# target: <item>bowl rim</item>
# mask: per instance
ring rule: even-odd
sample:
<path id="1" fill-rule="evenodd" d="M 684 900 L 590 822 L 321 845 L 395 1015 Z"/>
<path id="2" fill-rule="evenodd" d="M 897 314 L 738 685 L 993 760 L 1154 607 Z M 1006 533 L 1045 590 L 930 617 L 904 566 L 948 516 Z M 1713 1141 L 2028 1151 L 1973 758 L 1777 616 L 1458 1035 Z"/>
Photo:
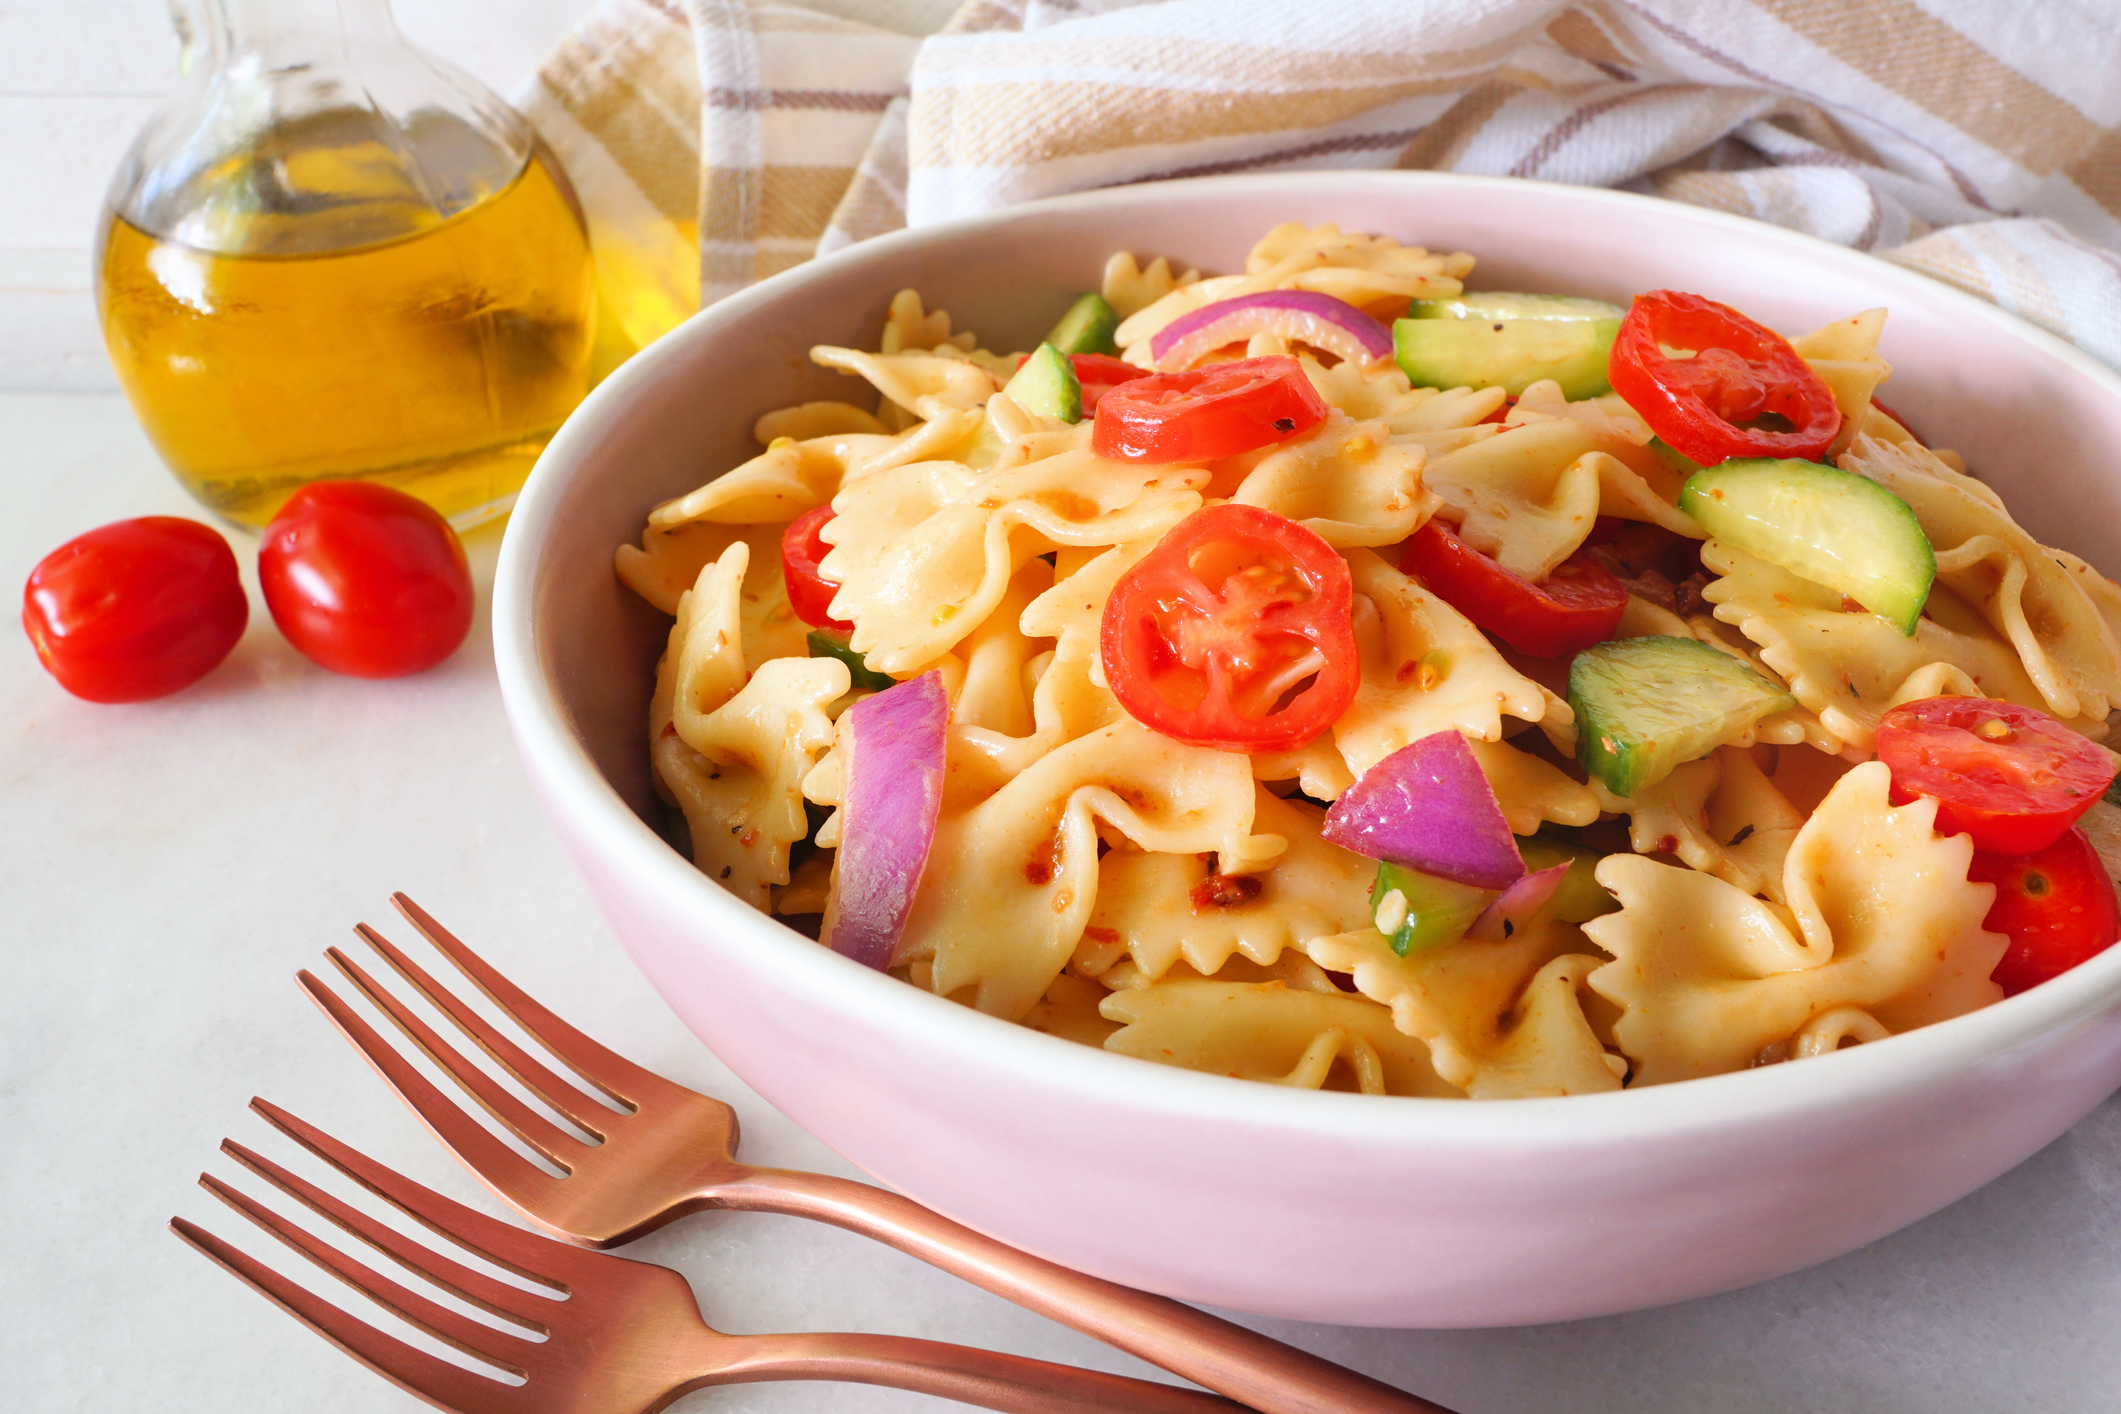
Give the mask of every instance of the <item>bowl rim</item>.
<path id="1" fill-rule="evenodd" d="M 1655 208 L 1662 217 L 1786 246 L 1796 255 L 1859 271 L 1882 286 L 1904 288 L 2045 354 L 2098 385 L 2121 407 L 2121 375 L 2074 346 L 1989 302 L 1908 268 L 1796 231 L 1724 212 L 1613 190 L 1450 173 L 1363 169 L 1186 178 L 1067 194 L 879 236 L 763 279 L 702 310 L 629 360 L 589 396 L 553 437 L 516 502 L 501 548 L 493 599 L 494 651 L 505 711 L 526 769 L 541 784 L 548 810 L 561 812 L 622 865 L 629 881 L 713 930 L 733 929 L 790 983 L 928 1049 L 960 1055 L 988 1072 L 1150 1114 L 1228 1121 L 1333 1140 L 1466 1143 L 1503 1151 L 1744 1126 L 1766 1117 L 1888 1097 L 2121 1008 L 2121 946 L 2115 946 L 2046 984 L 1948 1021 L 1805 1060 L 1636 1089 L 1495 1103 L 1299 1090 L 1167 1066 L 1071 1042 L 959 1005 L 849 960 L 744 905 L 705 876 L 638 817 L 598 769 L 545 677 L 533 615 L 542 546 L 552 536 L 566 476 L 631 399 L 686 349 L 815 279 L 1048 215 L 1137 206 L 1208 190 L 1292 194 L 1328 187 L 1453 193 L 1538 190 L 1541 198 L 1586 208 Z"/>

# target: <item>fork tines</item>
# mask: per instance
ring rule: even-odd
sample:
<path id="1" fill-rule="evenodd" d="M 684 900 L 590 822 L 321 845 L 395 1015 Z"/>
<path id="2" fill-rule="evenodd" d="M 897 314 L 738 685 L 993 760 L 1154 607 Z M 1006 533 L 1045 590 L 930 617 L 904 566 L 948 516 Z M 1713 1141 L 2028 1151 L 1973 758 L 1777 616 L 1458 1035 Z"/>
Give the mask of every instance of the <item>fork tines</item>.
<path id="1" fill-rule="evenodd" d="M 297 977 L 321 1008 L 444 1143 L 510 1200 L 560 1181 L 522 1157 L 440 1091 L 322 980 L 305 969 Z M 532 1036 L 575 1069 L 580 1079 L 632 1112 L 637 1106 L 633 1096 L 647 1097 L 671 1083 L 630 1063 L 577 1031 L 512 984 L 400 892 L 391 899 L 411 923 Z M 585 1142 L 534 1110 L 459 1050 L 336 946 L 326 950 L 334 965 L 445 1073 L 503 1126 L 566 1173 Z M 355 930 L 395 971 L 538 1098 L 599 1142 L 610 1123 L 624 1118 L 524 1050 L 374 929 L 363 923 Z"/>
<path id="2" fill-rule="evenodd" d="M 223 1140 L 223 1150 L 267 1182 L 410 1271 L 508 1323 L 504 1328 L 484 1323 L 428 1298 L 321 1240 L 209 1174 L 201 1174 L 202 1186 L 254 1223 L 372 1300 L 435 1337 L 501 1373 L 523 1377 L 527 1341 L 548 1333 L 535 1314 L 539 1295 L 488 1276 L 400 1233 L 233 1140 Z M 182 1217 L 170 1221 L 176 1234 L 348 1353 L 413 1394 L 461 1411 L 513 1408 L 513 1386 L 434 1356 L 346 1312 Z M 526 1277 L 560 1297 L 566 1285 L 530 1271 L 531 1265 L 550 1273 L 576 1251 L 464 1207 L 347 1147 L 267 1101 L 253 1098 L 252 1108 L 311 1152 L 466 1251 Z"/>

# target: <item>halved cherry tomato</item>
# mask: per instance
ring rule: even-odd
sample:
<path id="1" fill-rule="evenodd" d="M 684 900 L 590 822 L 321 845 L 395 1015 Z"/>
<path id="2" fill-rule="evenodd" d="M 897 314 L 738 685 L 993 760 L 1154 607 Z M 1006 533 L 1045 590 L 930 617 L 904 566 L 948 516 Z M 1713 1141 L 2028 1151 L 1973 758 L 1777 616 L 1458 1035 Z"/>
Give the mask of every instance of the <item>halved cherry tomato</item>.
<path id="1" fill-rule="evenodd" d="M 2043 849 L 2023 855 L 1976 851 L 1969 870 L 1969 880 L 1994 884 L 1997 894 L 1983 927 L 2009 936 L 2012 942 L 1991 976 L 2011 996 L 2052 978 L 2099 953 L 2121 937 L 2121 905 L 2098 854 L 2082 831 L 2072 827 Z"/>
<path id="2" fill-rule="evenodd" d="M 1151 370 L 1136 367 L 1112 356 L 1094 353 L 1068 354 L 1081 391 L 1081 411 L 1084 416 L 1090 416 L 1104 393 L 1124 382 L 1151 376 Z M 1019 369 L 1028 360 L 1029 354 L 1018 357 L 1017 365 Z"/>
<path id="3" fill-rule="evenodd" d="M 1105 391 L 1098 402 L 1091 448 L 1102 457 L 1156 463 L 1209 460 L 1239 454 L 1288 439 L 1321 423 L 1330 410 L 1293 357 L 1272 355 L 1133 379 Z"/>
<path id="4" fill-rule="evenodd" d="M 365 678 L 390 678 L 423 671 L 447 658 L 465 639 L 473 619 L 474 591 L 466 556 L 454 531 L 438 512 L 406 493 L 378 484 L 348 480 L 311 483 L 297 491 L 277 512 L 264 532 L 257 560 L 262 591 L 276 624 L 295 649 L 329 671 Z"/>
<path id="5" fill-rule="evenodd" d="M 1477 625 L 1519 651 L 1538 658 L 1565 658 L 1611 636 L 1626 608 L 1628 595 L 1620 580 L 1581 552 L 1559 565 L 1545 581 L 1536 584 L 1506 569 L 1459 538 L 1445 523 L 1431 518 L 1407 541 L 1400 566 Z"/>
<path id="6" fill-rule="evenodd" d="M 1967 833 L 1979 849 L 2012 854 L 2035 853 L 2057 840 L 2102 794 L 2116 777 L 2112 756 L 2045 712 L 2003 701 L 1962 697 L 1937 697 L 1904 704 L 1887 712 L 1878 727 L 1876 753 L 1892 772 L 1892 794 L 1898 804 L 1922 795 L 1938 800 L 1936 827 L 1942 833 Z"/>
<path id="7" fill-rule="evenodd" d="M 1729 307 L 1693 294 L 1660 290 L 1636 296 L 1608 355 L 1611 386 L 1666 444 L 1699 464 L 1710 465 L 1735 457 L 1818 459 L 1840 429 L 1841 414 L 1827 385 L 1781 336 Z M 1769 417 L 1778 418 L 1787 430 L 1747 425 Z M 1670 357 L 1666 348 L 1693 350 L 1693 357 Z"/>
<path id="8" fill-rule="evenodd" d="M 1263 754 L 1295 748 L 1328 728 L 1348 706 L 1359 683 L 1359 670 L 1351 620 L 1352 586 L 1347 563 L 1321 537 L 1303 525 L 1261 508 L 1229 502 L 1196 512 L 1175 526 L 1144 559 L 1122 576 L 1106 601 L 1101 626 L 1101 655 L 1106 678 L 1122 707 L 1141 724 L 1180 741 L 1231 751 Z"/>
<path id="9" fill-rule="evenodd" d="M 831 548 L 820 538 L 821 527 L 835 516 L 829 503 L 817 507 L 792 521 L 784 532 L 781 551 L 784 580 L 789 601 L 799 618 L 810 625 L 849 633 L 854 627 L 853 623 L 832 618 L 828 609 L 839 585 L 823 578 L 818 566 Z"/>
<path id="10" fill-rule="evenodd" d="M 25 584 L 22 622 L 42 664 L 72 695 L 103 704 L 139 701 L 171 694 L 205 675 L 228 655 L 243 633 L 249 610 L 233 552 L 220 534 L 208 526 L 183 518 L 156 516 L 114 522 L 72 539 L 39 562 Z"/>

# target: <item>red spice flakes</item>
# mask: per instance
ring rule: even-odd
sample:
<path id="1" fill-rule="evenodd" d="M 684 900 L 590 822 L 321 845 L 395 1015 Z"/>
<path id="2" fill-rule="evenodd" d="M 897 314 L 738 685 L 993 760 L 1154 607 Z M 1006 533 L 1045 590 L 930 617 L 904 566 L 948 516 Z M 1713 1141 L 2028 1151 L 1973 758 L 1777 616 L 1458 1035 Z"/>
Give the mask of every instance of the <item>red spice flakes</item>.
<path id="1" fill-rule="evenodd" d="M 1211 872 L 1188 892 L 1194 913 L 1199 913 L 1212 908 L 1223 908 L 1239 906 L 1257 897 L 1262 889 L 1262 883 L 1256 877 L 1245 875 L 1233 876 Z"/>

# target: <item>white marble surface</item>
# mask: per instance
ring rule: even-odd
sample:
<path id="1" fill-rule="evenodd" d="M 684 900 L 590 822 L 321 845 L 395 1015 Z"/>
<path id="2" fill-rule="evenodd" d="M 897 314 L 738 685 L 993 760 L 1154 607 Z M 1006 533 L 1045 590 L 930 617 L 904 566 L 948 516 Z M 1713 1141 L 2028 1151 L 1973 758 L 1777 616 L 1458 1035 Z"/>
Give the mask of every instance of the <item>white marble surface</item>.
<path id="1" fill-rule="evenodd" d="M 638 1060 L 736 1105 L 750 1160 L 849 1171 L 761 1102 L 679 1027 L 618 951 L 538 815 L 505 734 L 483 613 L 464 649 L 429 675 L 385 684 L 333 678 L 292 653 L 263 614 L 253 583 L 254 622 L 232 659 L 198 685 L 161 703 L 109 708 L 71 700 L 43 675 L 19 632 L 0 632 L 0 893 L 9 927 L 0 974 L 0 1408 L 29 1411 L 399 1411 L 419 1408 L 184 1246 L 164 1226 L 180 1213 L 291 1269 L 299 1263 L 192 1184 L 202 1167 L 261 1191 L 216 1145 L 225 1134 L 285 1160 L 299 1152 L 243 1107 L 261 1093 L 434 1187 L 499 1211 L 349 1050 L 292 981 L 363 919 L 388 926 L 387 893 L 405 888 L 564 1014 Z M 1743 1292 L 1632 1316 L 1539 1328 L 1434 1333 L 1345 1330 L 1258 1321 L 1272 1333 L 1474 1414 L 1978 1414 L 2112 1411 L 2121 1397 L 2121 1100 L 2113 1100 L 2014 1174 L 1912 1229 L 1820 1268 Z M 905 1332 L 1144 1374 L 1139 1364 L 885 1249 L 812 1223 L 758 1215 L 702 1215 L 631 1249 L 687 1273 L 711 1322 L 731 1331 L 847 1329 Z M 37 558 L 71 535 L 123 515 L 192 512 L 114 394 L 0 394 L 0 583 L 20 584 Z M 679 1407 L 702 1411 L 892 1411 L 956 1407 L 868 1388 L 783 1384 L 699 1393 Z M 473 543 L 484 599 L 497 540 Z"/>

